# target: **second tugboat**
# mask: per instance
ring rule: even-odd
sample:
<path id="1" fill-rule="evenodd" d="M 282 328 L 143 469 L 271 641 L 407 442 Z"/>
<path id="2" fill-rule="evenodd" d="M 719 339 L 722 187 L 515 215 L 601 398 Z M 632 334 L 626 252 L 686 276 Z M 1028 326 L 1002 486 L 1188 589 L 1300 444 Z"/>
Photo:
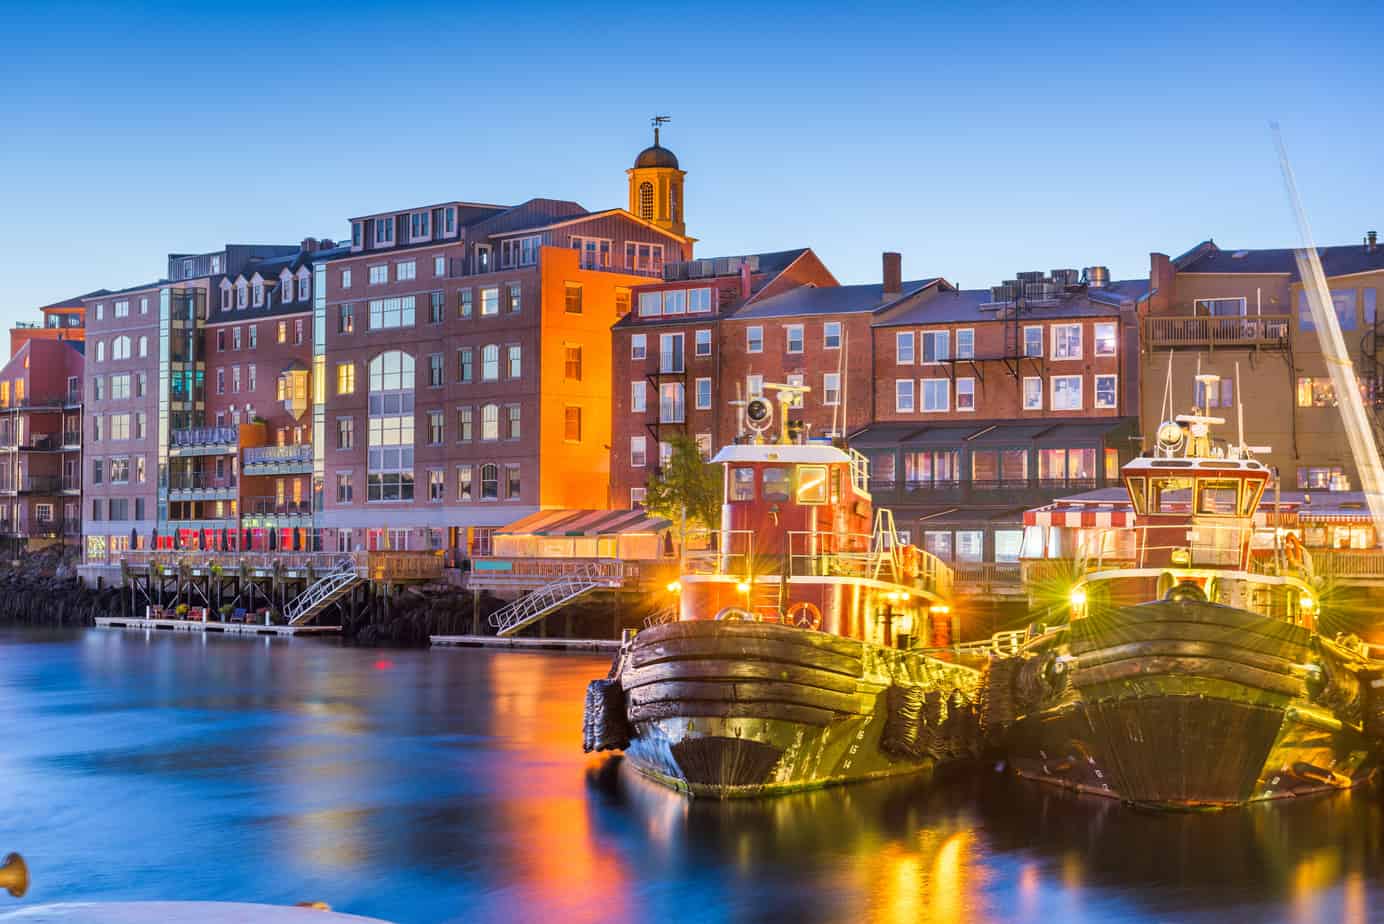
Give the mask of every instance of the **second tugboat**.
<path id="1" fill-rule="evenodd" d="M 724 467 L 723 521 L 704 551 L 684 551 L 677 620 L 639 632 L 617 655 L 609 679 L 593 681 L 587 695 L 585 750 L 623 749 L 627 760 L 643 774 L 682 792 L 719 798 L 761 795 L 932 769 L 944 763 L 975 757 L 979 734 L 975 706 L 980 673 L 917 651 L 925 641 L 945 644 L 951 636 L 950 569 L 932 555 L 898 542 L 890 512 L 873 508 L 868 488 L 868 461 L 858 453 L 827 444 L 791 440 L 787 415 L 802 387 L 770 386 L 778 391 L 782 424 L 777 441 L 765 441 L 774 416 L 770 401 L 754 396 L 743 407 L 750 440 L 725 447 L 711 461 Z"/>
<path id="2" fill-rule="evenodd" d="M 1378 742 L 1384 735 L 1384 663 L 1365 657 L 1366 648 L 1349 640 L 1333 641 L 1316 632 L 1317 594 L 1310 557 L 1294 537 L 1276 528 L 1256 528 L 1256 513 L 1274 474 L 1247 447 L 1213 439 L 1209 428 L 1225 421 L 1198 407 L 1159 426 L 1154 454 L 1131 461 L 1121 471 L 1135 514 L 1133 536 L 1108 533 L 1087 558 L 1088 571 L 1071 590 L 1070 620 L 1033 638 L 1016 657 L 991 661 L 986 679 L 987 727 L 1003 730 L 1012 763 L 1019 775 L 1144 805 L 1181 809 L 1213 807 L 1350 787 L 1367 780 L 1376 767 Z M 1210 395 L 1219 377 L 1199 376 Z"/>

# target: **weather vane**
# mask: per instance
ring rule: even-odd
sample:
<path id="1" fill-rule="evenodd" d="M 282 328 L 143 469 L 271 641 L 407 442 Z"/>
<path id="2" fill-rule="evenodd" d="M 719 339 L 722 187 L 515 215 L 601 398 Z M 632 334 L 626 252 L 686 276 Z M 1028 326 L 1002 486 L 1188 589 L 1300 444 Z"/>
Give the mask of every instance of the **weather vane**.
<path id="1" fill-rule="evenodd" d="M 664 115 L 657 115 L 651 118 L 651 123 L 654 129 L 654 147 L 659 146 L 659 131 L 661 126 L 670 122 L 672 117 Z"/>

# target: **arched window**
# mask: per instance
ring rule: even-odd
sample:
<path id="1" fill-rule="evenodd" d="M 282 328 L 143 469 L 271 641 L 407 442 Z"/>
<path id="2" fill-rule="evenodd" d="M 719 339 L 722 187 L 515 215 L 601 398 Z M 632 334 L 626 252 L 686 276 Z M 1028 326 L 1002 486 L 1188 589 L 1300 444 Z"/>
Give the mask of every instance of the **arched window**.
<path id="1" fill-rule="evenodd" d="M 648 220 L 654 220 L 654 186 L 650 181 L 640 183 L 638 190 L 638 197 L 639 217 Z"/>
<path id="2" fill-rule="evenodd" d="M 111 356 L 113 360 L 120 360 L 130 358 L 130 353 L 131 341 L 129 337 L 124 335 L 113 338 Z"/>
<path id="3" fill-rule="evenodd" d="M 498 498 L 498 466 L 492 462 L 481 465 L 481 491 L 480 496 L 482 500 Z"/>
<path id="4" fill-rule="evenodd" d="M 414 497 L 414 405 L 415 361 L 410 354 L 400 351 L 388 351 L 373 358 L 369 364 L 368 474 L 367 497 L 368 501 L 409 501 Z"/>
<path id="5" fill-rule="evenodd" d="M 669 216 L 671 221 L 676 222 L 679 220 L 679 189 L 677 183 L 671 183 L 669 191 Z"/>
<path id="6" fill-rule="evenodd" d="M 148 356 L 148 339 L 147 335 L 140 335 L 138 342 L 138 356 L 142 358 Z"/>
<path id="7" fill-rule="evenodd" d="M 499 346 L 494 344 L 488 344 L 483 347 L 482 354 L 482 381 L 499 381 Z"/>
<path id="8" fill-rule="evenodd" d="M 494 404 L 487 404 L 482 407 L 482 441 L 494 441 L 499 439 L 499 421 L 498 406 Z"/>
<path id="9" fill-rule="evenodd" d="M 99 363 L 105 361 L 105 345 L 104 341 L 97 341 L 96 348 L 96 361 Z"/>

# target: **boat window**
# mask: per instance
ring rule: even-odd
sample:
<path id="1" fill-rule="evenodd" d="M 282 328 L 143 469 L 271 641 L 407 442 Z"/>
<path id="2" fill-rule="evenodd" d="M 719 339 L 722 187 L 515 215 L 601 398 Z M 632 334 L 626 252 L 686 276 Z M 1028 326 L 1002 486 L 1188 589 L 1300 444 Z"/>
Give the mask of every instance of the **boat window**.
<path id="1" fill-rule="evenodd" d="M 1146 502 L 1145 489 L 1145 479 L 1142 477 L 1131 477 L 1127 479 L 1127 489 L 1136 514 L 1141 514 L 1145 513 Z"/>
<path id="2" fill-rule="evenodd" d="M 1184 477 L 1150 479 L 1149 511 L 1153 513 L 1191 513 L 1193 479 Z"/>
<path id="3" fill-rule="evenodd" d="M 1241 500 L 1242 506 L 1240 511 L 1243 516 L 1252 515 L 1257 507 L 1267 482 L 1247 482 Z"/>
<path id="4" fill-rule="evenodd" d="M 1235 479 L 1200 479 L 1196 511 L 1199 515 L 1235 516 L 1238 512 L 1239 488 L 1240 482 Z"/>
<path id="5" fill-rule="evenodd" d="M 763 470 L 762 485 L 763 499 L 769 501 L 787 501 L 790 496 L 790 476 L 789 469 L 780 467 L 770 467 Z"/>
<path id="6" fill-rule="evenodd" d="M 839 466 L 834 466 L 831 471 L 831 503 L 840 503 L 842 496 L 842 491 L 843 469 Z"/>
<path id="7" fill-rule="evenodd" d="M 823 465 L 800 465 L 797 469 L 798 476 L 797 495 L 797 503 L 814 505 L 826 503 L 828 498 L 827 467 Z"/>
<path id="8" fill-rule="evenodd" d="M 754 469 L 747 467 L 737 467 L 732 470 L 731 501 L 753 501 L 755 496 L 754 485 Z"/>

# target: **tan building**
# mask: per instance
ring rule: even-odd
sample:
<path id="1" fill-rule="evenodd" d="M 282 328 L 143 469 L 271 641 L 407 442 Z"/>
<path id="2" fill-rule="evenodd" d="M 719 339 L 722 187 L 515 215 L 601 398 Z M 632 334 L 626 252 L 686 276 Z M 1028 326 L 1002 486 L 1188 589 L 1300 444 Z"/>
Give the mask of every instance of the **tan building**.
<path id="1" fill-rule="evenodd" d="M 1235 437 L 1237 394 L 1243 404 L 1247 444 L 1271 448 L 1259 456 L 1281 471 L 1283 489 L 1316 490 L 1358 488 L 1359 483 L 1317 332 L 1312 324 L 1293 249 L 1230 250 L 1207 240 L 1175 259 L 1159 253 L 1151 254 L 1151 296 L 1141 312 L 1140 404 L 1144 447 L 1148 448 L 1156 427 L 1163 418 L 1188 411 L 1198 399 L 1197 370 L 1222 376 L 1205 403 L 1228 420 L 1222 434 Z M 1347 347 L 1351 352 L 1368 407 L 1377 415 L 1384 409 L 1384 346 L 1376 335 L 1378 291 L 1384 286 L 1384 254 L 1372 232 L 1361 244 L 1320 248 L 1320 255 Z M 1164 395 L 1171 367 L 1172 407 L 1168 409 Z"/>

